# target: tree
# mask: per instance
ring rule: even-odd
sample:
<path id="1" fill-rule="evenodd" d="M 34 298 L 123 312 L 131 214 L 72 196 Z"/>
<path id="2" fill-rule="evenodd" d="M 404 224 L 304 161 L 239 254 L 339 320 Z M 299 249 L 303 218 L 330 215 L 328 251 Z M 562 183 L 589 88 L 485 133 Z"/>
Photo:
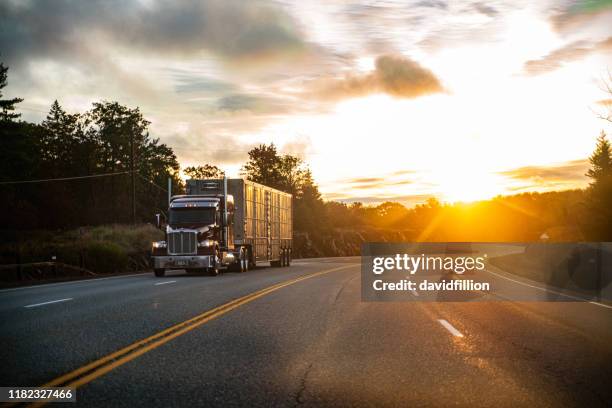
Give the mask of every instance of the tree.
<path id="1" fill-rule="evenodd" d="M 40 161 L 37 142 L 40 134 L 40 126 L 22 121 L 0 121 L 0 181 L 26 180 L 40 178 Z M 34 228 L 39 225 L 39 207 L 37 186 L 33 184 L 17 185 L 0 185 L 0 224 L 4 230 L 14 229 Z"/>
<path id="2" fill-rule="evenodd" d="M 595 150 L 589 159 L 591 167 L 587 172 L 586 175 L 593 180 L 592 185 L 604 182 L 606 177 L 609 177 L 612 172 L 612 152 L 609 140 L 607 140 L 605 132 L 602 130 L 596 141 L 596 146 Z"/>
<path id="3" fill-rule="evenodd" d="M 44 164 L 57 170 L 63 175 L 70 174 L 85 174 L 79 172 L 82 168 L 84 157 L 79 154 L 81 152 L 77 149 L 77 145 L 82 142 L 83 136 L 82 116 L 78 114 L 68 114 L 55 99 L 46 118 L 41 124 L 43 130 L 39 142 L 40 156 Z"/>
<path id="4" fill-rule="evenodd" d="M 225 172 L 221 169 L 215 165 L 207 164 L 203 165 L 186 167 L 182 172 L 191 179 L 216 179 L 225 177 Z"/>
<path id="5" fill-rule="evenodd" d="M 67 113 L 56 100 L 52 105 L 46 118 L 39 126 L 24 122 L 8 121 L 0 122 L 0 169 L 4 169 L 1 179 L 19 180 L 93 176 L 97 177 L 29 184 L 7 185 L 0 190 L 7 204 L 6 220 L 17 223 L 17 228 L 21 228 L 26 221 L 36 228 L 51 228 L 123 222 L 131 221 L 132 174 L 123 174 L 131 170 L 132 142 L 134 145 L 134 169 L 136 218 L 140 220 L 152 220 L 154 214 L 167 208 L 167 194 L 164 188 L 168 177 L 172 177 L 176 192 L 182 190 L 182 181 L 179 176 L 179 164 L 173 150 L 168 146 L 151 137 L 148 130 L 149 123 L 137 108 L 132 109 L 115 102 L 102 102 L 94 104 L 93 109 L 84 113 Z"/>
<path id="6" fill-rule="evenodd" d="M 23 100 L 22 98 L 2 99 L 3 94 L 1 90 L 7 85 L 7 77 L 8 67 L 5 67 L 1 62 L 0 65 L 0 121 L 12 121 L 20 117 L 22 115 L 14 112 L 15 108 L 15 104 L 22 102 Z"/>
<path id="7" fill-rule="evenodd" d="M 270 145 L 259 145 L 248 152 L 249 158 L 247 162 L 242 168 L 242 173 L 250 180 L 290 193 L 295 197 L 299 197 L 303 194 L 302 190 L 307 186 L 315 186 L 310 171 L 300 158 L 289 155 L 279 155 L 275 146 L 272 142 Z M 319 194 L 317 187 L 316 194 Z"/>
<path id="8" fill-rule="evenodd" d="M 301 159 L 297 157 L 289 155 L 284 155 L 279 158 L 278 169 L 278 188 L 297 196 L 304 194 L 303 189 L 307 186 L 314 186 L 314 182 L 310 170 L 306 168 Z M 318 189 L 316 189 L 316 194 L 318 194 Z"/>
<path id="9" fill-rule="evenodd" d="M 384 227 L 397 227 L 399 223 L 403 221 L 408 215 L 408 211 L 405 206 L 399 203 L 395 202 L 390 202 L 388 201 L 381 204 L 376 207 L 377 215 L 379 219 L 380 225 Z"/>
<path id="10" fill-rule="evenodd" d="M 591 215 L 591 224 L 589 230 L 590 238 L 597 240 L 608 240 L 612 238 L 612 153 L 610 143 L 607 139 L 603 130 L 597 139 L 596 147 L 589 160 L 591 167 L 586 174 L 592 181 L 589 188 L 588 203 Z"/>
<path id="11" fill-rule="evenodd" d="M 246 175 L 248 179 L 292 194 L 294 199 L 294 226 L 296 230 L 312 232 L 328 226 L 326 222 L 327 216 L 325 205 L 311 172 L 299 158 L 291 155 L 279 155 L 274 144 L 267 145 L 263 144 L 248 151 L 249 159 L 242 169 L 242 174 Z"/>
<path id="12" fill-rule="evenodd" d="M 249 180 L 276 188 L 281 188 L 280 168 L 281 158 L 278 154 L 275 145 L 272 143 L 269 145 L 262 144 L 252 149 L 248 152 L 249 159 L 245 165 L 241 168 L 241 173 L 246 176 Z"/>

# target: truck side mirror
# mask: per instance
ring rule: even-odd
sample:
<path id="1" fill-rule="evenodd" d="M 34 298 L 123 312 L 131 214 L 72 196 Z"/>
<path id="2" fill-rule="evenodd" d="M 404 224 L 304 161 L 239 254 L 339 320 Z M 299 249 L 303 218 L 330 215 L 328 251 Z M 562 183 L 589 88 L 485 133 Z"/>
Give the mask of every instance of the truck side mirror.
<path id="1" fill-rule="evenodd" d="M 156 227 L 159 229 L 161 229 L 161 215 L 162 214 L 159 213 L 155 214 L 156 220 Z"/>

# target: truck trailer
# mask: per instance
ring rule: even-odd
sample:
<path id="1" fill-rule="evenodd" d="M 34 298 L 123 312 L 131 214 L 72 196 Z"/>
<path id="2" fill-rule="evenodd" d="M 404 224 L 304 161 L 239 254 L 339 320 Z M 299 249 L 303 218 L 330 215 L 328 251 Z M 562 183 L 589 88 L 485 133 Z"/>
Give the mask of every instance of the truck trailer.
<path id="1" fill-rule="evenodd" d="M 155 276 L 163 277 L 166 270 L 179 269 L 197 272 L 207 272 L 211 275 L 218 275 L 221 270 L 234 270 L 238 272 L 245 272 L 255 267 L 258 263 L 269 262 L 271 266 L 281 267 L 290 266 L 292 253 L 292 195 L 242 178 L 224 179 L 191 179 L 186 181 L 186 195 L 177 195 L 170 198 L 168 213 L 163 221 L 161 214 L 156 214 L 156 222 L 159 229 L 165 229 L 166 240 L 152 243 L 152 262 Z"/>

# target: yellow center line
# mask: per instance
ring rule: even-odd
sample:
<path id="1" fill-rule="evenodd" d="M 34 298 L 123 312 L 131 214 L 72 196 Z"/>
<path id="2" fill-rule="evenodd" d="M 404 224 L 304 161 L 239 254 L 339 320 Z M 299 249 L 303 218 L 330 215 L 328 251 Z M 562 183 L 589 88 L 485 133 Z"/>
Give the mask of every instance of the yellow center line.
<path id="1" fill-rule="evenodd" d="M 276 284 L 236 299 L 202 313 L 192 318 L 161 331 L 151 336 L 131 344 L 119 350 L 83 366 L 42 385 L 39 387 L 53 387 L 62 386 L 76 388 L 86 384 L 145 353 L 154 349 L 200 326 L 241 306 L 287 286 L 325 274 L 353 267 L 360 264 L 351 264 L 325 270 Z M 30 406 L 42 406 L 51 400 L 43 403 L 35 403 Z"/>

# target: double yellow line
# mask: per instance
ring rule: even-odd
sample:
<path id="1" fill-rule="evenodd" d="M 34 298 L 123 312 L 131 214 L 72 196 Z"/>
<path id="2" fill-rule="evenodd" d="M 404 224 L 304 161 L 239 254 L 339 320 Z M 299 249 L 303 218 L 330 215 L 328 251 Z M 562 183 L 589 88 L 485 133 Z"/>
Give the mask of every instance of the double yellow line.
<path id="1" fill-rule="evenodd" d="M 280 283 L 260 290 L 231 301 L 207 311 L 190 319 L 180 323 L 130 345 L 59 377 L 39 387 L 66 387 L 77 388 L 84 385 L 143 354 L 156 348 L 196 328 L 241 306 L 287 286 L 325 274 L 352 267 L 358 264 L 351 264 L 325 270 Z M 37 403 L 30 406 L 41 406 L 45 403 Z"/>

